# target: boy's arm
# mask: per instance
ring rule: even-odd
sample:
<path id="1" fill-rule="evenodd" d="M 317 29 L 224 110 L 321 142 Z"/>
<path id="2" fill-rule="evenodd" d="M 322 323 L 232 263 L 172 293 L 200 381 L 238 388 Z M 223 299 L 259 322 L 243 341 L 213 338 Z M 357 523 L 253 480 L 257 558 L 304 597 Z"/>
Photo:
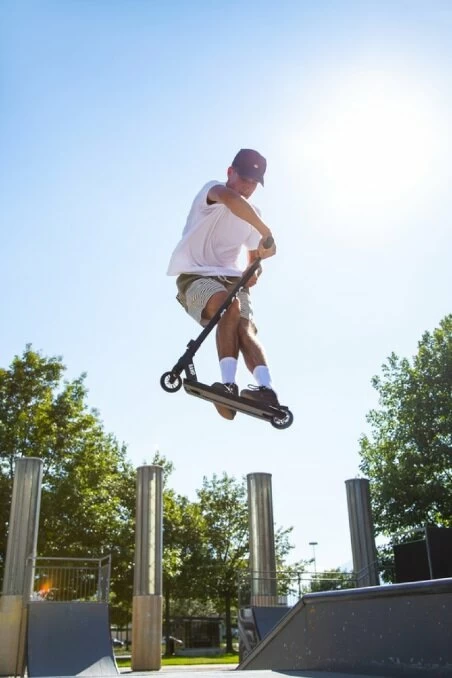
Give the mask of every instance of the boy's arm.
<path id="1" fill-rule="evenodd" d="M 273 256 L 276 252 L 276 246 L 274 242 L 271 248 L 264 248 L 264 242 L 269 236 L 273 237 L 271 231 L 268 227 L 262 220 L 250 203 L 246 200 L 237 192 L 223 185 L 219 184 L 210 188 L 206 198 L 209 203 L 217 202 L 224 204 L 234 214 L 248 223 L 256 229 L 262 237 L 256 254 L 263 259 Z"/>
<path id="2" fill-rule="evenodd" d="M 262 273 L 262 267 L 263 266 L 259 265 L 254 274 L 247 283 L 246 287 L 251 287 L 256 284 L 258 279 Z M 259 255 L 258 250 L 248 250 L 248 266 L 252 264 L 252 263 Z"/>
<path id="3" fill-rule="evenodd" d="M 265 238 L 272 235 L 271 231 L 262 220 L 250 203 L 235 191 L 221 184 L 211 187 L 208 193 L 207 198 L 210 203 L 215 202 L 221 203 L 230 209 L 232 213 L 250 224 Z"/>

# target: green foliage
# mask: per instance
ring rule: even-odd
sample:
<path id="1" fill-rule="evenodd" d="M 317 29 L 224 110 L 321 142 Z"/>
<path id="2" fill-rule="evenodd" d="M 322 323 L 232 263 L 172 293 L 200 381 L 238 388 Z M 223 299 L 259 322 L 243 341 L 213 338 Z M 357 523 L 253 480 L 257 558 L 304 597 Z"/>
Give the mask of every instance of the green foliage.
<path id="1" fill-rule="evenodd" d="M 348 589 L 356 587 L 356 582 L 355 575 L 339 568 L 334 569 L 314 574 L 311 581 L 310 591 L 313 592 Z"/>
<path id="2" fill-rule="evenodd" d="M 246 485 L 224 473 L 220 478 L 215 473 L 210 481 L 204 476 L 202 487 L 197 493 L 199 501 L 199 505 L 204 524 L 204 533 L 207 546 L 208 561 L 206 563 L 206 573 L 211 593 L 220 598 L 236 590 L 238 570 L 246 567 L 248 552 L 248 522 Z"/>
<path id="3" fill-rule="evenodd" d="M 379 393 L 379 409 L 371 410 L 367 418 L 371 426 L 371 434 L 360 439 L 361 471 L 370 479 L 374 520 L 377 534 L 389 536 L 401 530 L 415 529 L 425 524 L 452 527 L 452 315 L 447 315 L 432 333 L 426 332 L 419 343 L 417 353 L 411 361 L 392 354 L 382 369 L 382 376 L 373 378 L 373 385 Z"/>
<path id="4" fill-rule="evenodd" d="M 165 488 L 168 483 L 169 478 L 174 469 L 174 464 L 163 455 L 157 449 L 151 462 L 153 466 L 154 465 L 161 466 L 163 470 L 163 484 Z"/>
<path id="5" fill-rule="evenodd" d="M 204 540 L 203 524 L 198 505 L 190 502 L 186 497 L 177 494 L 172 490 L 168 489 L 164 491 L 163 544 L 163 582 L 167 605 L 172 599 L 172 615 L 202 614 L 196 607 L 198 603 L 207 598 L 200 572 L 206 553 L 206 546 Z"/>
<path id="6" fill-rule="evenodd" d="M 293 530 L 293 525 L 287 528 L 277 527 L 275 533 L 275 546 L 276 568 L 278 570 L 284 568 L 288 571 L 292 569 L 296 571 L 303 567 L 302 561 L 294 564 L 289 569 L 285 564 L 286 558 L 294 547 L 290 540 L 290 536 Z"/>
<path id="7" fill-rule="evenodd" d="M 59 357 L 45 358 L 27 346 L 22 356 L 16 356 L 9 369 L 0 369 L 0 484 L 5 490 L 0 508 L 0 523 L 5 526 L 8 520 L 15 457 L 26 456 L 40 457 L 43 462 L 43 475 L 38 552 L 47 556 L 98 557 L 113 553 L 113 592 L 121 600 L 127 593 L 131 595 L 133 528 L 131 521 L 134 509 L 134 471 L 126 459 L 126 448 L 118 443 L 112 435 L 105 433 L 97 412 L 87 408 L 84 375 L 71 382 L 62 382 L 65 367 Z M 3 563 L 6 547 L 5 530 L 1 530 L 0 557 Z"/>
<path id="8" fill-rule="evenodd" d="M 245 479 L 237 480 L 223 472 L 222 476 L 213 475 L 211 479 L 203 478 L 202 486 L 197 492 L 197 501 L 192 503 L 186 499 L 169 491 L 165 491 L 164 546 L 164 582 L 166 611 L 171 605 L 171 616 L 193 614 L 225 614 L 227 648 L 232 648 L 231 623 L 232 615 L 236 612 L 239 577 L 248 570 L 249 550 L 247 490 Z M 282 563 L 292 548 L 289 539 L 291 528 L 276 530 L 275 543 L 278 564 Z"/>

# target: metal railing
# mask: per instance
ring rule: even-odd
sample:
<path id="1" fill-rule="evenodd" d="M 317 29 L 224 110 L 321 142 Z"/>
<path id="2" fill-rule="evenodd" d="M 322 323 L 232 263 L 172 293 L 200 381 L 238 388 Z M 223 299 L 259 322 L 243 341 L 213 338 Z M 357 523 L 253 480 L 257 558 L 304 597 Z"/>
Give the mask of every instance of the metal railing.
<path id="1" fill-rule="evenodd" d="M 292 571 L 279 571 L 270 574 L 257 572 L 240 574 L 238 580 L 238 603 L 240 608 L 250 606 L 285 606 L 292 607 L 306 593 L 312 593 L 322 591 L 356 588 L 358 584 L 356 573 L 341 571 L 322 572 Z"/>
<path id="2" fill-rule="evenodd" d="M 28 565 L 32 571 L 32 579 L 33 587 L 30 599 L 63 602 L 73 601 L 96 602 L 108 602 L 109 596 L 111 569 L 111 554 L 102 558 L 73 558 L 45 557 L 29 558 Z"/>

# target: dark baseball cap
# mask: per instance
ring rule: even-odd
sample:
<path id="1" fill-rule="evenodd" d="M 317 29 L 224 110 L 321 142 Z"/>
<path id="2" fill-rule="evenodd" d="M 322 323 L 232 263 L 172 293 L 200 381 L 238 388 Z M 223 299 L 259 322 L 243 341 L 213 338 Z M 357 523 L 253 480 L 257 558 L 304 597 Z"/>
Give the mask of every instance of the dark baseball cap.
<path id="1" fill-rule="evenodd" d="M 256 151 L 251 149 L 241 149 L 235 157 L 232 163 L 232 167 L 236 170 L 238 174 L 244 178 L 253 180 L 260 183 L 263 187 L 264 183 L 264 175 L 266 170 L 267 162 L 265 158 Z"/>

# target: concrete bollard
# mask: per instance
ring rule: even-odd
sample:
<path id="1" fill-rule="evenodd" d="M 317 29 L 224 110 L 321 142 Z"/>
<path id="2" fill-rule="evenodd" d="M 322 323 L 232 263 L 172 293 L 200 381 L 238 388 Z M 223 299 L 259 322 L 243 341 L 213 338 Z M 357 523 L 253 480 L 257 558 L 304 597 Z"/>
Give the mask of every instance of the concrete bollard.
<path id="1" fill-rule="evenodd" d="M 25 639 L 27 604 L 32 591 L 33 575 L 33 560 L 36 556 L 39 520 L 43 463 L 41 459 L 30 457 L 16 458 L 5 564 L 3 584 L 3 594 L 0 600 L 0 627 L 2 634 L 0 645 L 0 675 L 22 675 L 25 663 Z"/>
<path id="2" fill-rule="evenodd" d="M 276 557 L 275 553 L 273 509 L 272 497 L 271 474 L 265 473 L 252 473 L 247 476 L 249 523 L 251 595 L 251 606 L 277 606 Z"/>
<path id="3" fill-rule="evenodd" d="M 159 466 L 139 466 L 137 473 L 136 527 L 135 540 L 135 562 L 132 619 L 132 671 L 152 671 L 161 669 L 162 611 L 162 580 L 163 482 L 163 469 Z"/>
<path id="4" fill-rule="evenodd" d="M 374 537 L 374 531 L 371 510 L 369 483 L 369 479 L 352 479 L 345 481 L 346 487 L 348 507 L 353 563 L 353 569 L 357 576 L 357 586 L 375 586 L 380 584 L 379 579 L 377 559 L 377 554 Z"/>

